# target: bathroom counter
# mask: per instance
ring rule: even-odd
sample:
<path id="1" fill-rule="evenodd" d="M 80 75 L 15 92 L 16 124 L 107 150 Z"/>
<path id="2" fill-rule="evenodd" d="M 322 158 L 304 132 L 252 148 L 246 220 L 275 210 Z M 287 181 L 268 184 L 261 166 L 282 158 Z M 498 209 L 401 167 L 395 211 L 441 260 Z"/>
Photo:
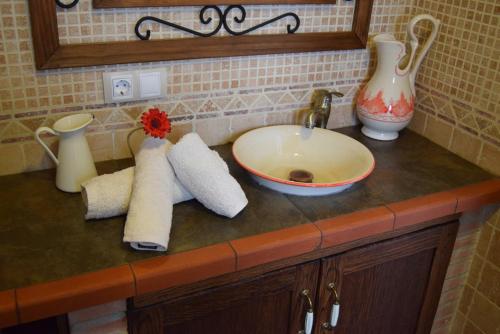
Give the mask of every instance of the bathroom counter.
<path id="1" fill-rule="evenodd" d="M 101 220 L 84 221 L 85 208 L 80 194 L 67 194 L 56 189 L 54 184 L 55 170 L 50 170 L 0 177 L 0 326 L 30 321 L 118 299 L 122 299 L 243 269 L 322 248 L 327 242 L 345 242 L 462 212 L 500 201 L 500 180 L 479 168 L 409 130 L 403 131 L 399 139 L 392 142 L 382 142 L 363 137 L 356 126 L 337 130 L 360 141 L 372 151 L 376 161 L 376 167 L 372 174 L 343 193 L 321 197 L 300 197 L 281 194 L 259 186 L 232 159 L 230 144 L 214 147 L 228 163 L 232 175 L 239 181 L 249 200 L 248 207 L 233 220 L 216 215 L 194 200 L 179 204 L 174 207 L 169 249 L 167 253 L 133 251 L 122 239 L 125 216 Z M 97 163 L 99 174 L 108 173 L 130 166 L 132 159 Z M 331 237 L 346 235 L 347 230 L 350 237 L 334 241 Z M 338 234 L 332 234 L 336 225 L 342 227 Z"/>

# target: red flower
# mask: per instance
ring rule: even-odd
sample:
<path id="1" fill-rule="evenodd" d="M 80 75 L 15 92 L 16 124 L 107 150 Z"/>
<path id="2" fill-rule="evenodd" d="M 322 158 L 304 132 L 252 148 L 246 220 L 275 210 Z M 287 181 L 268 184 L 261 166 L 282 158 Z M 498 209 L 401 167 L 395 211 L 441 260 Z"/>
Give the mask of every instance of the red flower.
<path id="1" fill-rule="evenodd" d="M 155 138 L 163 139 L 167 134 L 171 132 L 171 125 L 170 121 L 166 112 L 161 111 L 157 108 L 153 108 L 142 114 L 141 119 L 141 123 L 143 124 L 145 133 Z"/>

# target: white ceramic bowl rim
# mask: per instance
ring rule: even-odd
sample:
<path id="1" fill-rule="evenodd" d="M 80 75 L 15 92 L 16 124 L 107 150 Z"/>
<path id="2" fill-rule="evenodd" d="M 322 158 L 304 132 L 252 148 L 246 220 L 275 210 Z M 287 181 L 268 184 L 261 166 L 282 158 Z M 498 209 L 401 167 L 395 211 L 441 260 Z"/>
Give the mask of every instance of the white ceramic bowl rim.
<path id="1" fill-rule="evenodd" d="M 278 183 L 297 186 L 304 187 L 318 188 L 323 187 L 335 187 L 342 186 L 354 183 L 359 181 L 369 176 L 373 171 L 375 167 L 375 160 L 372 154 L 368 151 L 370 154 L 372 162 L 370 167 L 367 170 L 367 171 L 359 176 L 341 181 L 342 182 L 326 183 L 309 183 L 297 182 L 275 177 L 264 173 L 249 166 L 241 162 L 238 158 L 237 154 L 235 154 L 235 149 L 237 141 L 252 132 L 253 130 L 244 134 L 237 139 L 233 144 L 232 149 L 232 153 L 234 158 L 239 165 L 251 173 L 256 175 L 264 179 L 273 181 Z M 356 142 L 364 147 L 364 145 L 351 138 L 346 136 Z M 279 125 L 275 126 L 269 126 L 265 128 L 279 127 L 281 126 Z M 264 128 L 258 128 L 254 130 L 263 129 Z"/>
<path id="2" fill-rule="evenodd" d="M 91 114 L 86 113 L 77 114 L 66 116 L 56 121 L 53 126 L 53 129 L 58 132 L 63 133 L 72 132 L 83 128 L 92 122 L 95 117 Z"/>

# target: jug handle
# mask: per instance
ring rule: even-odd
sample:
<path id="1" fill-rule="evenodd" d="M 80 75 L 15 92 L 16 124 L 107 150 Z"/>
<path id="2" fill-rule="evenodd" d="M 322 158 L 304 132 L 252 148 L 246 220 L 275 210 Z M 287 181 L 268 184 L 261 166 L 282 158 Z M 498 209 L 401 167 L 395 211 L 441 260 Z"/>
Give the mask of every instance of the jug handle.
<path id="1" fill-rule="evenodd" d="M 42 146 L 46 151 L 51 159 L 52 159 L 57 166 L 59 165 L 59 161 L 53 153 L 40 137 L 40 133 L 46 132 L 50 133 L 54 135 L 58 135 L 54 130 L 48 127 L 41 127 L 36 130 L 35 134 L 35 138 Z"/>
<path id="2" fill-rule="evenodd" d="M 412 54 L 416 52 L 416 48 L 418 47 L 418 39 L 414 33 L 414 29 L 416 25 L 419 21 L 426 20 L 430 20 L 433 26 L 432 30 L 430 35 L 423 46 L 422 50 L 416 59 L 411 68 L 410 73 L 410 81 L 414 87 L 416 75 L 421 64 L 424 58 L 429 50 L 435 39 L 437 35 L 441 21 L 428 14 L 422 14 L 416 16 L 408 23 L 407 30 L 411 40 L 410 43 L 412 47 Z"/>

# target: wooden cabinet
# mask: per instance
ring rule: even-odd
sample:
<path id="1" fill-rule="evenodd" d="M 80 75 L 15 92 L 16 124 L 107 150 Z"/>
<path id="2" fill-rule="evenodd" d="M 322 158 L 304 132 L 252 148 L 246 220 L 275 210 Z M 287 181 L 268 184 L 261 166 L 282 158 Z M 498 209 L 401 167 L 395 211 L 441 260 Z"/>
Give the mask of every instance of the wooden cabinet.
<path id="1" fill-rule="evenodd" d="M 130 307 L 128 316 L 130 334 L 150 333 L 187 334 L 209 333 L 268 334 L 290 333 L 295 334 L 304 329 L 304 318 L 308 308 L 308 300 L 302 293 L 307 288 L 314 307 L 314 333 L 352 334 L 359 333 L 429 333 L 437 306 L 456 234 L 458 224 L 454 222 L 346 251 L 342 253 L 320 258 L 228 284 L 222 284 L 196 292 L 164 299 L 152 298 L 151 305 L 140 307 Z M 334 283 L 340 302 L 340 316 L 337 324 L 333 329 L 327 326 L 335 299 L 331 283 Z"/>
<path id="2" fill-rule="evenodd" d="M 434 228 L 357 249 L 335 256 L 322 259 L 321 270 L 318 292 L 317 320 L 315 326 L 315 333 L 355 334 L 360 333 L 380 334 L 387 333 L 426 333 L 430 331 L 456 234 L 456 224 L 449 224 L 442 227 Z M 336 299 L 331 288 L 333 282 L 340 301 L 340 316 L 336 327 L 330 330 L 328 325 L 332 306 Z"/>
<path id="3" fill-rule="evenodd" d="M 303 289 L 308 289 L 313 304 L 315 303 L 316 287 L 319 270 L 319 261 L 295 266 L 260 276 L 256 278 L 212 289 L 145 308 L 129 311 L 129 333 L 166 333 L 173 334 L 202 333 L 235 334 L 298 333 L 303 325 L 303 320 L 308 307 L 306 298 L 302 294 Z"/>

